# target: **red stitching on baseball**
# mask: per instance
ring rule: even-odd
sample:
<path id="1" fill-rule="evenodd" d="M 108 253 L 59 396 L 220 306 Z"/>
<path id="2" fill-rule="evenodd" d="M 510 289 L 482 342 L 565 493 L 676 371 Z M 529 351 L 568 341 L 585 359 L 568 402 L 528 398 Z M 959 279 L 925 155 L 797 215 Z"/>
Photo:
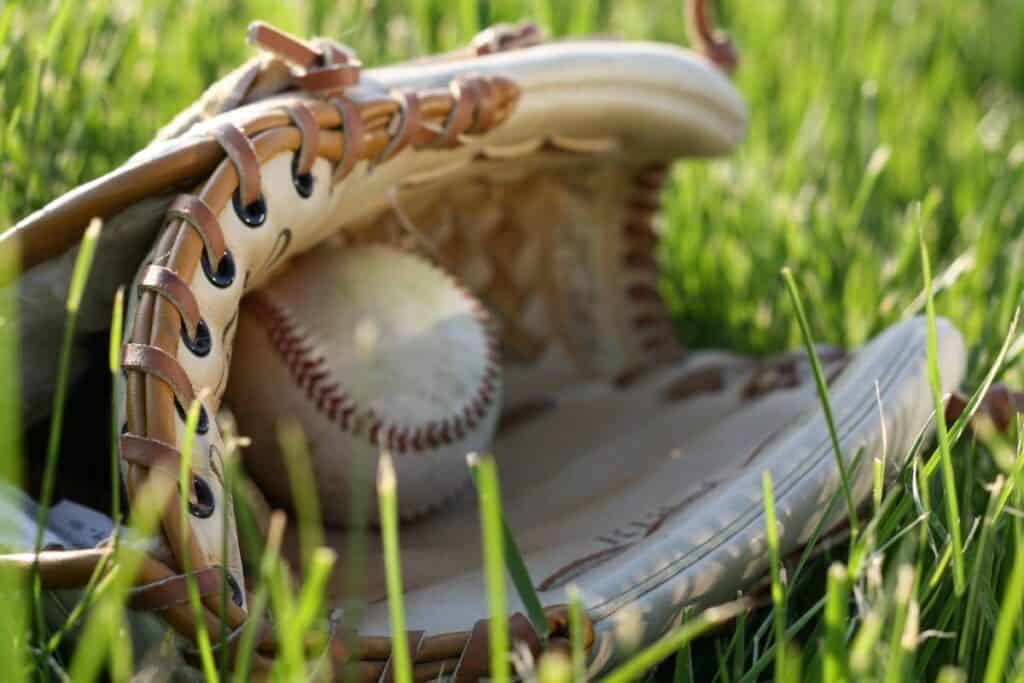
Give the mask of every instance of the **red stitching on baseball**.
<path id="1" fill-rule="evenodd" d="M 344 389 L 341 381 L 333 378 L 331 369 L 322 355 L 314 355 L 313 345 L 307 334 L 285 309 L 265 295 L 258 293 L 249 300 L 251 310 L 261 319 L 268 339 L 299 389 L 303 389 L 307 398 L 316 410 L 341 427 L 342 431 L 351 431 L 359 406 Z M 456 289 L 472 303 L 471 309 L 484 331 L 487 359 L 483 377 L 474 395 L 462 410 L 443 420 L 412 426 L 385 422 L 368 411 L 370 422 L 367 435 L 373 446 L 386 447 L 400 454 L 443 446 L 465 438 L 477 425 L 494 403 L 495 384 L 499 377 L 499 362 L 498 345 L 489 313 L 463 286 L 456 284 Z M 449 283 L 455 283 L 449 276 Z"/>

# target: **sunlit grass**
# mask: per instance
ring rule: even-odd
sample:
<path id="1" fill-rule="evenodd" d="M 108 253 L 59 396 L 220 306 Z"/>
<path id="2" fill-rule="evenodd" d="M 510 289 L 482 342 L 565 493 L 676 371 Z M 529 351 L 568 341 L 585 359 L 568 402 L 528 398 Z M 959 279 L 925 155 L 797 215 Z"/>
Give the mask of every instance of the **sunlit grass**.
<path id="1" fill-rule="evenodd" d="M 663 285 L 686 343 L 760 353 L 794 347 L 809 339 L 855 346 L 906 315 L 922 312 L 950 317 L 971 345 L 968 387 L 985 389 L 995 379 L 1022 384 L 1015 326 L 1024 269 L 1024 5 L 1016 0 L 912 3 L 725 0 L 714 4 L 745 57 L 736 79 L 753 112 L 748 139 L 732 160 L 680 165 L 665 194 Z M 1021 658 L 1021 448 L 988 435 L 976 440 L 964 431 L 981 392 L 936 448 L 927 442 L 894 481 L 883 485 L 877 453 L 860 455 L 874 478 L 870 519 L 858 519 L 860 535 L 846 546 L 801 555 L 776 608 L 691 611 L 679 628 L 618 669 L 614 680 L 636 680 L 667 657 L 660 679 L 753 681 L 772 676 L 781 642 L 786 676 L 815 680 L 1019 680 L 1024 673 Z M 556 34 L 609 31 L 631 38 L 684 41 L 679 0 L 489 0 L 340 3 L 323 0 L 89 3 L 19 1 L 0 7 L 0 224 L 10 224 L 75 186 L 121 164 L 209 84 L 248 56 L 243 29 L 250 19 L 264 18 L 298 34 L 335 36 L 355 47 L 366 63 L 381 63 L 462 45 L 479 26 L 533 15 Z M 0 678 L 16 682 L 37 675 L 92 680 L 105 669 L 114 680 L 127 680 L 132 665 L 123 606 L 142 556 L 126 545 L 119 549 L 118 571 L 94 582 L 90 604 L 53 654 L 40 655 L 57 634 L 30 628 L 23 576 L 0 566 L 0 581 L 11 599 L 0 618 Z M 284 519 L 274 515 L 257 568 L 260 580 L 249 605 L 257 618 L 273 613 L 285 662 L 274 672 L 281 676 L 313 671 L 306 642 L 324 616 L 322 579 L 334 556 L 321 549 L 312 508 L 298 510 L 305 573 L 293 586 L 279 557 Z M 20 482 L 24 454 L 20 436 L 17 382 L 0 382 L 0 468 L 6 481 Z M 0 289 L 0 377 L 16 377 L 13 292 Z M 169 492 L 154 491 L 131 509 L 131 526 L 151 533 Z M 257 621 L 240 633 L 240 681 L 249 677 Z M 788 265 L 807 309 L 801 321 L 776 274 Z M 550 660 L 540 680 L 579 676 L 573 661 Z M 357 559 L 366 551 L 362 531 L 352 533 L 344 553 Z M 359 561 L 348 564 L 350 596 L 363 584 Z M 505 543 L 501 553 L 515 582 L 516 545 Z M 345 618 L 358 619 L 358 602 L 347 598 Z M 935 269 L 932 278 L 921 267 L 925 249 Z M 840 491 L 830 505 L 852 510 Z M 909 454 L 886 453 L 888 466 Z"/>

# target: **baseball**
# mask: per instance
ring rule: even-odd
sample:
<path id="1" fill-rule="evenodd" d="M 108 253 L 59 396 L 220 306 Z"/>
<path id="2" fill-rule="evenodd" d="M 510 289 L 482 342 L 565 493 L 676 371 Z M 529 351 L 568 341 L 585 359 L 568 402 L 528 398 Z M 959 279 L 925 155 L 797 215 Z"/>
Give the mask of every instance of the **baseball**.
<path id="1" fill-rule="evenodd" d="M 465 454 L 486 447 L 494 434 L 501 391 L 500 367 L 487 313 L 477 300 L 442 271 L 414 253 L 382 245 L 323 246 L 296 258 L 276 280 L 243 300 L 234 347 L 231 376 L 225 399 L 237 418 L 240 432 L 253 438 L 245 457 L 246 468 L 274 502 L 287 505 L 291 500 L 288 472 L 278 444 L 277 429 L 283 418 L 295 418 L 305 432 L 324 521 L 341 525 L 351 518 L 352 491 L 367 490 L 368 519 L 376 520 L 377 506 L 373 483 L 380 451 L 389 450 L 395 459 L 400 516 L 409 520 L 441 505 L 468 482 Z"/>

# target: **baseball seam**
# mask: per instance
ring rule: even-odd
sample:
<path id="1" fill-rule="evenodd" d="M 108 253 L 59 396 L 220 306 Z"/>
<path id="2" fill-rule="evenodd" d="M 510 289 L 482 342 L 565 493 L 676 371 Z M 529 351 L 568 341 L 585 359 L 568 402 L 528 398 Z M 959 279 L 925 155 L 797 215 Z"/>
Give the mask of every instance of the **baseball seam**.
<path id="1" fill-rule="evenodd" d="M 461 286 L 443 271 L 438 271 L 469 303 L 474 317 L 483 329 L 486 346 L 486 363 L 483 378 L 472 397 L 463 408 L 446 418 L 415 425 L 402 425 L 375 414 L 372 409 L 364 409 L 346 390 L 342 381 L 335 377 L 324 356 L 317 353 L 311 336 L 294 318 L 288 309 L 259 291 L 249 299 L 250 310 L 260 319 L 271 346 L 285 365 L 296 385 L 315 409 L 344 431 L 354 434 L 363 433 L 374 446 L 399 454 L 413 454 L 455 443 L 474 431 L 482 419 L 495 408 L 500 357 L 490 317 L 485 308 Z"/>

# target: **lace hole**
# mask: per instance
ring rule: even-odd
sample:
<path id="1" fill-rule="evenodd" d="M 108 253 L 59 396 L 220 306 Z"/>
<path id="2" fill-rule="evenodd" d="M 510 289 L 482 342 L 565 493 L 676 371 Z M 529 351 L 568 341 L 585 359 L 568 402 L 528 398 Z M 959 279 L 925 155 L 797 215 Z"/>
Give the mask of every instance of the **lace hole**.
<path id="1" fill-rule="evenodd" d="M 243 594 L 239 585 L 234 576 L 229 573 L 225 572 L 226 578 L 231 594 L 232 603 L 241 608 L 243 604 Z"/>
<path id="2" fill-rule="evenodd" d="M 294 154 L 292 162 L 292 175 L 293 183 L 298 194 L 304 198 L 308 198 L 313 194 L 314 184 L 314 177 L 311 173 L 297 174 L 298 154 Z"/>
<path id="3" fill-rule="evenodd" d="M 188 505 L 190 514 L 197 518 L 204 519 L 209 517 L 215 512 L 215 501 L 212 490 L 203 478 L 193 475 L 193 488 L 196 500 L 192 501 L 190 500 Z"/>
<path id="4" fill-rule="evenodd" d="M 234 281 L 236 274 L 236 270 L 235 263 L 230 251 L 226 252 L 218 263 L 215 272 L 206 251 L 204 250 L 201 261 L 204 273 L 209 281 L 215 286 L 222 289 L 230 286 Z"/>
<path id="5" fill-rule="evenodd" d="M 199 435 L 205 435 L 209 430 L 209 422 L 205 406 L 200 406 L 199 417 L 196 432 Z M 187 423 L 187 412 L 176 399 L 175 404 L 176 410 L 179 417 L 183 422 Z"/>
<path id="6" fill-rule="evenodd" d="M 249 227 L 254 228 L 261 226 L 265 221 L 267 217 L 267 208 L 265 200 L 262 195 L 246 206 L 242 206 L 240 192 L 236 189 L 232 197 L 233 206 L 236 213 L 240 219 Z"/>
<path id="7" fill-rule="evenodd" d="M 194 338 L 190 337 L 187 328 L 183 320 L 181 326 L 181 333 L 183 342 L 190 351 L 197 357 L 204 357 L 208 355 L 212 348 L 212 337 L 209 328 L 203 319 L 200 319 L 198 323 L 196 333 Z"/>

